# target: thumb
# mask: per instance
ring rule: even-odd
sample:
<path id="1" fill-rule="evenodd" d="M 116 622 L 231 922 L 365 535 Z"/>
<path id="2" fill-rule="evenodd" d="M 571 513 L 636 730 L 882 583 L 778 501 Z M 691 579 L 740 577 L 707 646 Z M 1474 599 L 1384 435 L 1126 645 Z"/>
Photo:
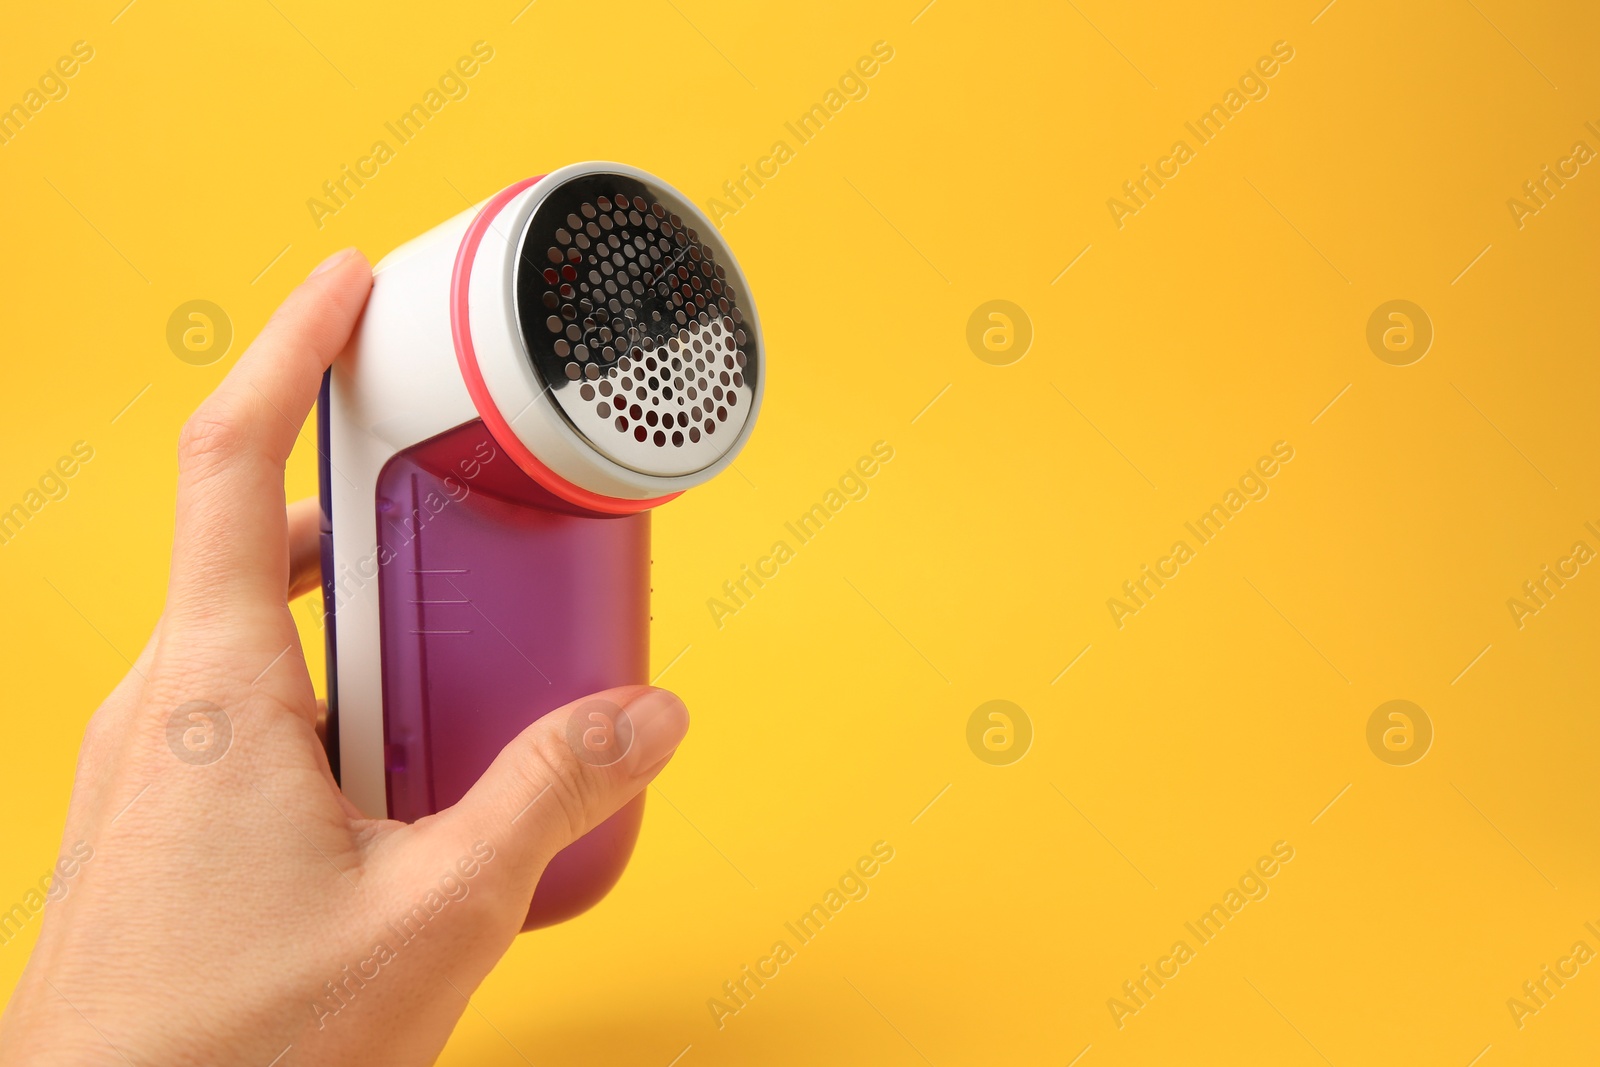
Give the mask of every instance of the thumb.
<path id="1" fill-rule="evenodd" d="M 541 717 L 508 744 L 478 781 L 458 803 L 437 816 L 432 831 L 456 844 L 487 841 L 509 861 L 501 869 L 502 876 L 512 881 L 508 895 L 527 902 L 540 875 L 555 854 L 604 821 L 635 796 L 659 773 L 687 733 L 689 715 L 683 702 L 672 692 L 643 685 L 612 688 L 563 706 Z"/>

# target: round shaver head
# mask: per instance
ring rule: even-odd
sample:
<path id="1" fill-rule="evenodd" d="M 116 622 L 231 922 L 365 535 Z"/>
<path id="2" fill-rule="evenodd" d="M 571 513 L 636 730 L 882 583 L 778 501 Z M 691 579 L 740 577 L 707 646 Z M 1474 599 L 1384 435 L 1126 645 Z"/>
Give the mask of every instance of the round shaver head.
<path id="1" fill-rule="evenodd" d="M 558 182 L 543 194 L 522 232 L 515 270 L 516 305 L 522 340 L 541 383 L 566 423 L 593 449 L 622 468 L 650 478 L 684 479 L 714 469 L 743 442 L 760 397 L 761 341 L 743 281 L 729 249 L 706 218 L 671 187 L 637 171 L 593 163 L 548 177 Z"/>

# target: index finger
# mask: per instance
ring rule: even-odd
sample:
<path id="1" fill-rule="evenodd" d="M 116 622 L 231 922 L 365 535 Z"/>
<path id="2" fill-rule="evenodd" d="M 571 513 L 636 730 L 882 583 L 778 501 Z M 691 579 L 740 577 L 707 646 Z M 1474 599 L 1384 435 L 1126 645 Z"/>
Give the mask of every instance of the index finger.
<path id="1" fill-rule="evenodd" d="M 363 255 L 350 248 L 326 260 L 289 296 L 219 386 L 187 422 L 180 438 L 177 512 L 168 606 L 176 630 L 188 621 L 268 606 L 282 610 L 290 570 L 283 476 L 286 461 L 315 400 L 323 373 L 347 342 L 370 289 L 372 275 Z"/>

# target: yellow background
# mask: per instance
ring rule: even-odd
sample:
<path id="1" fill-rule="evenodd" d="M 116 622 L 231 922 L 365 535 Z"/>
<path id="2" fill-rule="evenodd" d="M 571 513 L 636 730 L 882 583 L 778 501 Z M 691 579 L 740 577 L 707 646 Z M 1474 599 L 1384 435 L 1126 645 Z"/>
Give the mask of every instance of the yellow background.
<path id="1" fill-rule="evenodd" d="M 96 55 L 0 155 L 4 216 L 0 508 L 11 506 L 78 439 L 96 456 L 0 553 L 7 708 L 0 754 L 0 897 L 9 905 L 53 862 L 82 724 L 140 647 L 163 601 L 177 430 L 293 283 L 326 254 L 352 243 L 375 256 L 518 178 L 586 158 L 621 159 L 660 174 L 704 204 L 881 39 L 895 58 L 724 228 L 756 290 L 771 362 L 765 411 L 739 467 L 657 515 L 654 664 L 694 713 L 692 736 L 653 792 L 637 859 L 606 903 L 567 926 L 522 938 L 475 998 L 442 1062 L 708 1064 L 1270 1063 L 1545 1064 L 1592 1058 L 1600 1041 L 1600 965 L 1590 964 L 1520 1030 L 1505 1003 L 1600 922 L 1594 652 L 1600 581 L 1589 566 L 1519 631 L 1505 603 L 1598 520 L 1594 279 L 1600 180 L 1591 164 L 1520 230 L 1505 203 L 1600 120 L 1592 63 L 1600 21 L 1587 5 L 1448 0 L 1158 5 L 933 2 L 740 5 L 712 0 L 346 5 L 277 0 L 221 5 L 110 1 L 10 9 L 0 47 L 0 101 L 9 105 L 80 38 Z M 1119 631 L 1105 604 L 1280 439 L 1296 450 L 1271 487 Z M 320 231 L 304 204 L 481 39 L 496 58 Z M 1120 1031 L 1106 1005 L 1280 839 L 1296 850 L 1269 887 Z M 881 439 L 895 459 L 739 613 L 717 629 L 705 604 Z M 880 839 L 896 858 L 721 1031 L 706 1005 Z M 1105 203 L 1170 145 L 1280 39 L 1296 54 L 1229 126 L 1119 231 Z M 167 350 L 167 316 L 192 298 L 218 302 L 238 331 L 227 359 L 195 368 Z M 1367 717 L 1390 698 L 1420 704 L 1437 734 L 1420 763 L 1389 767 L 1367 748 Z M 1391 298 L 1424 307 L 1437 335 L 1420 363 L 1394 368 L 1367 348 L 1367 317 Z M 1020 763 L 990 767 L 967 748 L 967 717 L 991 698 L 1025 708 L 1035 737 Z M 967 318 L 992 298 L 1025 308 L 1035 339 L 1019 363 L 992 367 L 967 347 Z M 15 983 L 36 927 L 0 952 L 0 986 Z M 291 460 L 291 494 L 314 492 L 314 450 Z M 323 660 L 313 610 L 298 606 L 315 673 Z"/>

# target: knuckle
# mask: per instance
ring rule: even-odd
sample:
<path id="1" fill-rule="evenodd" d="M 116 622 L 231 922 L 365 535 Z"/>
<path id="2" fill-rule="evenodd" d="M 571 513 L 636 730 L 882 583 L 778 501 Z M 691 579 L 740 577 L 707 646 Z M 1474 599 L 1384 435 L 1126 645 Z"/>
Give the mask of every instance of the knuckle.
<path id="1" fill-rule="evenodd" d="M 237 413 L 214 398 L 205 402 L 185 423 L 179 436 L 178 451 L 180 469 L 196 472 L 205 470 L 232 459 L 244 451 L 247 443 L 247 433 L 244 423 Z"/>
<path id="2" fill-rule="evenodd" d="M 86 772 L 93 772 L 104 766 L 107 761 L 110 750 L 110 740 L 113 728 L 106 707 L 101 707 L 89 719 L 85 727 L 79 751 L 78 770 L 80 775 Z"/>
<path id="3" fill-rule="evenodd" d="M 588 830 L 600 798 L 600 784 L 586 766 L 575 757 L 558 732 L 534 731 L 529 744 L 525 747 L 520 769 L 531 796 L 543 796 L 537 803 L 547 806 L 574 839 Z"/>

